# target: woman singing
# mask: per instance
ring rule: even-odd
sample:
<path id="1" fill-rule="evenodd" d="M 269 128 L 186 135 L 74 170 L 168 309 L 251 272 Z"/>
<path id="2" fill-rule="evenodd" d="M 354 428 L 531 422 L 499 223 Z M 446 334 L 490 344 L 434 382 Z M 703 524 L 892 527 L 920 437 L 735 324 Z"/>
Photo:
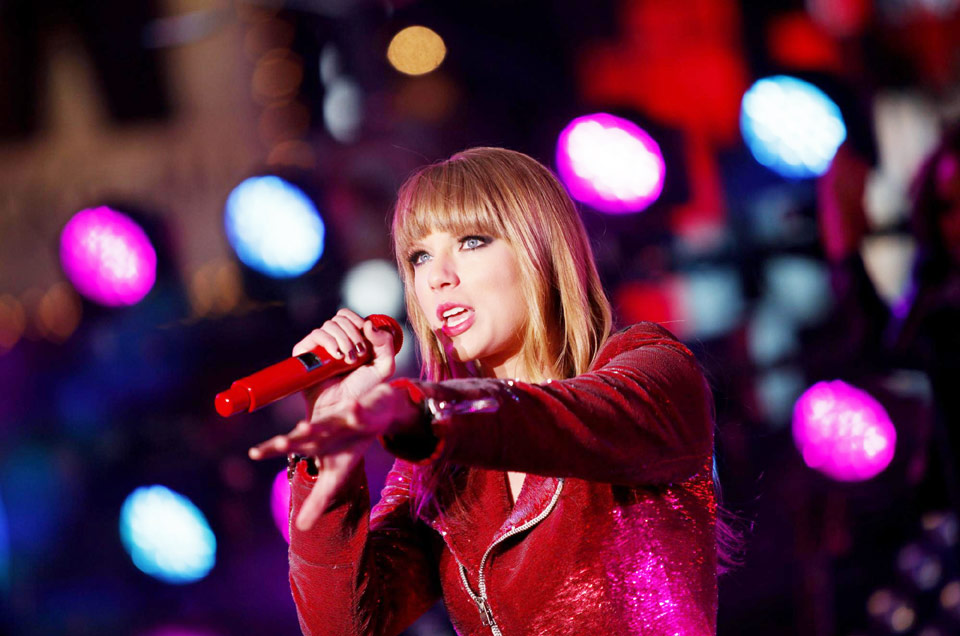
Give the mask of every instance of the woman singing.
<path id="1" fill-rule="evenodd" d="M 710 391 L 691 352 L 660 326 L 642 322 L 610 336 L 611 316 L 582 223 L 568 195 L 550 171 L 524 154 L 496 148 L 475 148 L 418 171 L 400 189 L 393 224 L 394 249 L 405 284 L 408 315 L 420 342 L 424 380 L 388 380 L 394 371 L 393 339 L 345 308 L 293 348 L 295 355 L 318 346 L 348 360 L 372 346 L 375 361 L 307 393 L 309 420 L 251 449 L 254 460 L 293 453 L 290 579 L 302 629 L 307 634 L 398 634 L 441 597 L 459 634 L 693 634 L 715 634 L 717 599 L 716 502 L 712 477 L 713 427 Z M 371 511 L 361 456 L 377 438 L 396 458 L 378 503 Z"/>

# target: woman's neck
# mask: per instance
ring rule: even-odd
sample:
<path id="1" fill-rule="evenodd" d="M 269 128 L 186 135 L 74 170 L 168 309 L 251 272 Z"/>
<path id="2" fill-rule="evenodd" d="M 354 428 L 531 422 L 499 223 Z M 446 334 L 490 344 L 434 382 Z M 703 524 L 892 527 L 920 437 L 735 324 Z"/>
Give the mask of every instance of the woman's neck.
<path id="1" fill-rule="evenodd" d="M 523 366 L 520 361 L 519 354 L 495 366 L 488 367 L 490 375 L 495 378 L 500 379 L 511 379 L 526 380 L 528 375 L 523 370 Z"/>

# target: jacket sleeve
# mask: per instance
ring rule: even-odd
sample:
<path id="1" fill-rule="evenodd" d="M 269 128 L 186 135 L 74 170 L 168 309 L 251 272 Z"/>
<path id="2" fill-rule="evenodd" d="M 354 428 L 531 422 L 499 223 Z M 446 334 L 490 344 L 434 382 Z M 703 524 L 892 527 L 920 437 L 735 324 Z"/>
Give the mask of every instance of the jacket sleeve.
<path id="1" fill-rule="evenodd" d="M 300 531 L 293 523 L 316 478 L 308 474 L 303 461 L 299 462 L 291 482 L 291 518 L 289 556 L 291 589 L 304 635 L 390 635 L 399 633 L 414 621 L 441 596 L 434 550 L 436 540 L 429 528 L 411 518 L 409 494 L 411 465 L 398 459 L 387 477 L 381 498 L 371 512 L 365 474 L 361 463 L 340 490 L 316 524 L 309 531 Z"/>
<path id="2" fill-rule="evenodd" d="M 663 484 L 681 481 L 703 470 L 713 454 L 712 403 L 707 383 L 692 353 L 663 328 L 651 323 L 640 323 L 610 338 L 589 372 L 570 379 L 531 384 L 512 380 L 472 379 L 417 384 L 424 394 L 438 403 L 461 404 L 491 398 L 498 404 L 495 411 L 464 413 L 442 419 L 431 431 L 443 447 L 441 458 L 459 464 L 628 485 Z M 393 449 L 387 440 L 387 450 L 402 457 L 403 450 Z M 431 434 L 421 430 L 423 438 Z"/>

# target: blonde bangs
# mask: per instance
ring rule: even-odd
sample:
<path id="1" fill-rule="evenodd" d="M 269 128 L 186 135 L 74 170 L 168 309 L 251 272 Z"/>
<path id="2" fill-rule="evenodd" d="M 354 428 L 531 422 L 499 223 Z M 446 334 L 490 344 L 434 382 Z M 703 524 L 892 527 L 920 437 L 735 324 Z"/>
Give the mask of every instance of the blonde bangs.
<path id="1" fill-rule="evenodd" d="M 505 236 L 504 220 L 490 200 L 482 198 L 483 188 L 456 161 L 445 164 L 430 166 L 411 177 L 400 189 L 393 224 L 394 245 L 398 262 L 405 271 L 409 266 L 407 259 L 417 242 L 434 231 L 446 232 L 456 236 L 471 234 L 482 234 L 500 238 Z"/>

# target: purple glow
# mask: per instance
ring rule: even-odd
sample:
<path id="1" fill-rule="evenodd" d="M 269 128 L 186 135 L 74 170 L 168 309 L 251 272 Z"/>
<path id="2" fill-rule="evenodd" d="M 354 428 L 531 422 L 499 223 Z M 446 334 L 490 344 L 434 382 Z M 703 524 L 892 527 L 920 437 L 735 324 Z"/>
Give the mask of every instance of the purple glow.
<path id="1" fill-rule="evenodd" d="M 271 510 L 274 521 L 288 545 L 290 541 L 289 534 L 289 518 L 290 496 L 290 488 L 286 468 L 283 468 L 274 480 L 271 492 Z"/>
<path id="2" fill-rule="evenodd" d="M 664 185 L 665 165 L 659 146 L 645 131 L 630 121 L 603 112 L 574 119 L 560 134 L 557 146 L 556 159 L 559 174 L 572 197 L 602 212 L 618 214 L 637 212 L 646 208 L 660 196 Z"/>
<path id="3" fill-rule="evenodd" d="M 795 403 L 793 418 L 793 434 L 795 443 L 807 465 L 839 481 L 859 481 L 871 478 L 885 469 L 893 458 L 896 444 L 896 431 L 884 408 L 869 394 L 839 380 L 829 382 L 820 382 L 810 387 Z"/>
<path id="4" fill-rule="evenodd" d="M 78 212 L 66 225 L 61 233 L 60 248 L 61 264 L 66 275 L 80 293 L 99 304 L 110 306 L 132 305 L 141 300 L 153 287 L 156 277 L 156 253 L 144 231 L 131 218 L 103 206 Z"/>

